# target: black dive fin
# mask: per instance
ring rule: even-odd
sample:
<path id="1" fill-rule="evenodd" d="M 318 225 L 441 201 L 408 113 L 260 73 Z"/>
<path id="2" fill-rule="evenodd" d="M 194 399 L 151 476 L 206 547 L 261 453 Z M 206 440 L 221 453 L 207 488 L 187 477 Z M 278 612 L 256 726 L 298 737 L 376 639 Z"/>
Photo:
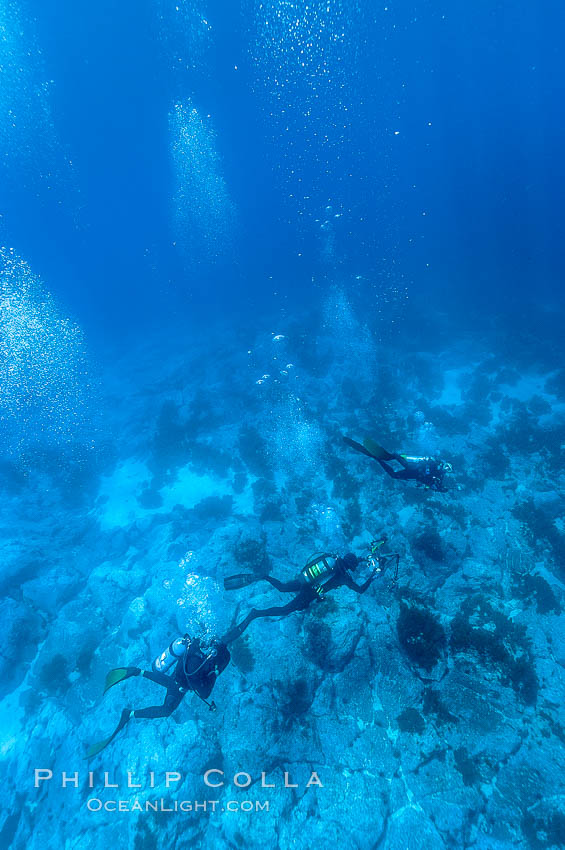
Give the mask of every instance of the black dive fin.
<path id="1" fill-rule="evenodd" d="M 238 574 L 224 578 L 224 590 L 232 590 L 245 587 L 257 581 L 259 579 L 253 574 Z"/>
<path id="2" fill-rule="evenodd" d="M 115 668 L 110 670 L 106 677 L 105 683 L 104 694 L 113 686 L 121 681 L 122 681 L 132 675 L 129 668 Z"/>
<path id="3" fill-rule="evenodd" d="M 123 709 L 121 717 L 118 725 L 111 736 L 91 746 L 84 757 L 84 759 L 90 759 L 94 757 L 104 750 L 112 741 L 119 732 L 126 725 L 130 718 L 132 713 L 131 709 Z"/>
<path id="4" fill-rule="evenodd" d="M 368 438 L 363 441 L 363 445 L 367 454 L 377 460 L 390 460 L 394 458 L 394 456 L 381 446 L 376 443 L 373 439 Z"/>

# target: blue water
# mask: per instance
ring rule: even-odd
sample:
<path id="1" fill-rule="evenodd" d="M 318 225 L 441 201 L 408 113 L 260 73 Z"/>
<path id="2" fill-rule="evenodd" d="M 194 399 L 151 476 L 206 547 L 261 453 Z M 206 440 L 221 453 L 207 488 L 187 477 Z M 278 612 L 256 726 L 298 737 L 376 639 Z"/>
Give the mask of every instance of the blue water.
<path id="1" fill-rule="evenodd" d="M 565 22 L 562 4 L 337 0 L 150 0 L 79 4 L 64 0 L 0 0 L 0 527 L 3 640 L 0 738 L 2 847 L 235 848 L 239 847 L 450 848 L 549 850 L 565 845 L 563 676 L 565 379 L 563 342 L 565 71 L 560 35 Z M 113 731 L 123 708 L 150 706 L 164 698 L 157 685 L 139 679 L 121 683 L 101 700 L 105 674 L 119 665 L 145 668 L 181 633 L 211 641 L 255 609 L 280 604 L 280 594 L 263 582 L 226 592 L 222 579 L 239 572 L 291 581 L 315 552 L 368 554 L 371 540 L 386 534 L 388 551 L 401 553 L 398 580 L 388 572 L 360 596 L 344 587 L 285 619 L 258 619 L 230 646 L 233 660 L 214 686 L 215 714 L 190 693 L 169 718 L 135 719 L 89 764 L 82 758 L 88 746 Z M 341 437 L 381 442 L 389 452 L 438 457 L 453 464 L 446 494 L 389 478 L 378 464 L 347 447 Z M 217 810 L 145 812 L 146 802 L 219 800 Z M 211 789 L 202 778 L 208 769 L 224 771 L 226 786 Z M 61 787 L 61 774 L 77 772 L 79 787 Z M 268 811 L 241 811 L 245 801 L 268 803 Z M 239 771 L 251 777 L 247 790 L 233 781 Z M 36 770 L 52 771 L 35 786 Z M 93 798 L 110 809 L 89 810 Z"/>

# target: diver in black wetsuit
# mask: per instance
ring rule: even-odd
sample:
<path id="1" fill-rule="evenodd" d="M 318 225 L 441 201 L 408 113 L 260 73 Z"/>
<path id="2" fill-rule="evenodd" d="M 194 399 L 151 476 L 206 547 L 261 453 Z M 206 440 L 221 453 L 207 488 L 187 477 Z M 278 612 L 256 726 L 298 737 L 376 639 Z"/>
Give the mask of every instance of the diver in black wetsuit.
<path id="1" fill-rule="evenodd" d="M 217 678 L 229 664 L 231 657 L 225 642 L 221 639 L 214 639 L 209 646 L 203 646 L 198 639 L 191 639 L 187 634 L 171 642 L 168 648 L 153 663 L 151 672 L 136 667 L 116 668 L 110 671 L 106 678 L 104 693 L 116 684 L 129 678 L 140 675 L 166 688 L 166 694 L 162 705 L 133 710 L 129 708 L 123 709 L 118 725 L 110 737 L 94 745 L 89 749 L 85 758 L 91 758 L 103 750 L 125 726 L 132 717 L 153 719 L 170 716 L 180 703 L 188 691 L 193 691 L 214 711 L 216 704 L 207 702 Z M 173 675 L 166 672 L 176 664 Z"/>
<path id="2" fill-rule="evenodd" d="M 344 436 L 344 442 L 350 447 L 363 454 L 376 460 L 390 477 L 399 480 L 413 480 L 429 489 L 439 492 L 449 492 L 444 483 L 445 474 L 453 472 L 451 464 L 432 457 L 412 457 L 400 454 L 390 453 L 371 439 L 367 439 L 361 444 Z M 395 461 L 400 465 L 401 469 L 396 469 L 390 464 Z"/>
<path id="3" fill-rule="evenodd" d="M 254 619 L 273 616 L 285 617 L 294 612 L 307 609 L 314 600 L 322 598 L 327 592 L 345 586 L 360 594 L 364 593 L 379 574 L 383 572 L 385 565 L 385 558 L 398 556 L 386 556 L 372 560 L 373 570 L 365 582 L 359 585 L 353 579 L 350 573 L 365 559 L 360 559 L 351 552 L 342 557 L 332 554 L 324 554 L 317 556 L 307 564 L 297 578 L 286 582 L 282 582 L 271 576 L 258 577 L 251 574 L 241 574 L 229 577 L 224 580 L 225 589 L 235 589 L 243 587 L 260 580 L 266 581 L 282 593 L 295 593 L 296 595 L 287 605 L 261 609 L 252 608 L 243 621 L 234 627 L 223 637 L 223 641 L 227 644 L 240 637 Z"/>

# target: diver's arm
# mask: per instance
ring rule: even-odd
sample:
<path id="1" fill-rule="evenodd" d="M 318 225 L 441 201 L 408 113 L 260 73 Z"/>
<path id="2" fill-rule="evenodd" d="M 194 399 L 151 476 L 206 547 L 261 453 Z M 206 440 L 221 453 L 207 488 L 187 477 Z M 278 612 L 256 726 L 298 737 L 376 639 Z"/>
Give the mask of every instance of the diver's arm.
<path id="1" fill-rule="evenodd" d="M 448 488 L 444 484 L 443 480 L 436 476 L 433 476 L 431 483 L 427 486 L 432 490 L 443 493 L 448 492 Z"/>
<path id="2" fill-rule="evenodd" d="M 354 581 L 350 575 L 347 575 L 345 583 L 347 587 L 359 594 L 363 594 L 367 590 L 376 577 L 377 573 L 376 571 L 370 575 L 366 581 L 359 585 Z"/>

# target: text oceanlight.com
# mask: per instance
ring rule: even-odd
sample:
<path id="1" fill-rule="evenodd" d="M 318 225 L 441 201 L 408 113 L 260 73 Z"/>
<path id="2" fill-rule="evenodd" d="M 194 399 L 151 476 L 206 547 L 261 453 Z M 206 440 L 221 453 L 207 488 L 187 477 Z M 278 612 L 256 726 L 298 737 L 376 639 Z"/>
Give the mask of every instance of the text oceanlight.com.
<path id="1" fill-rule="evenodd" d="M 204 813 L 229 812 L 241 812 L 245 813 L 269 811 L 269 801 L 247 800 L 239 801 L 231 800 L 222 803 L 218 800 L 189 801 L 185 800 L 166 800 L 162 798 L 154 800 L 102 800 L 98 798 L 90 798 L 85 805 L 90 812 L 157 812 L 164 813 L 187 812 Z"/>

